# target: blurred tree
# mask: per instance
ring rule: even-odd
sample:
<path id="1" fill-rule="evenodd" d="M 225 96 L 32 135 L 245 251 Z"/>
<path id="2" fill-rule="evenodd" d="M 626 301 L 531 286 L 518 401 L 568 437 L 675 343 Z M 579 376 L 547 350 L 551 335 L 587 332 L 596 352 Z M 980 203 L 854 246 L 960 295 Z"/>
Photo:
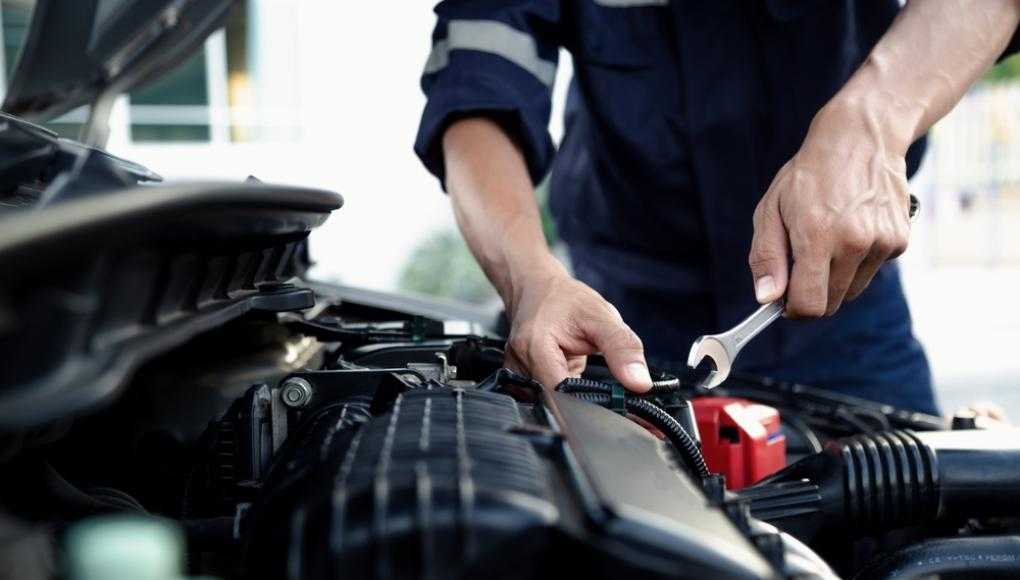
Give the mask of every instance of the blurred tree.
<path id="1" fill-rule="evenodd" d="M 484 304 L 498 299 L 498 295 L 474 259 L 459 233 L 453 230 L 444 230 L 432 233 L 416 247 L 400 273 L 398 284 L 400 290 L 463 301 L 476 304 Z M 555 225 L 548 207 L 548 179 L 544 179 L 536 189 L 536 197 L 539 204 L 543 232 L 550 246 L 554 246 L 558 241 Z"/>
<path id="2" fill-rule="evenodd" d="M 488 281 L 458 232 L 454 230 L 441 230 L 433 233 L 424 239 L 414 250 L 400 273 L 398 284 L 400 290 L 463 301 L 475 304 L 486 304 L 498 298 L 495 290 Z"/>
<path id="3" fill-rule="evenodd" d="M 547 177 L 538 184 L 535 192 L 538 203 L 541 216 L 543 232 L 550 247 L 554 246 L 558 243 L 559 239 L 555 224 L 548 204 L 550 179 Z"/>
<path id="4" fill-rule="evenodd" d="M 1020 54 L 1016 54 L 1002 61 L 988 71 L 983 80 L 986 82 L 1003 82 L 1016 81 L 1020 80 Z"/>

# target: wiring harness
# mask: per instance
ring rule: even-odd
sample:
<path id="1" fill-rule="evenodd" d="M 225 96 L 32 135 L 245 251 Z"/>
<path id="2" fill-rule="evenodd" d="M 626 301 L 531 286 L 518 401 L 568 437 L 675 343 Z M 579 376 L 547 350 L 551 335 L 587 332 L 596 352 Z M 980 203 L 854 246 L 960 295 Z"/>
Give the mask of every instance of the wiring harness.
<path id="1" fill-rule="evenodd" d="M 711 475 L 697 441 L 676 419 L 654 403 L 627 393 L 621 386 L 583 378 L 567 378 L 557 386 L 557 391 L 570 394 L 587 401 L 626 412 L 642 419 L 661 431 L 676 450 L 691 472 L 703 480 Z M 676 379 L 665 379 L 654 383 L 649 395 L 659 395 L 677 392 L 680 388 L 680 381 Z"/>

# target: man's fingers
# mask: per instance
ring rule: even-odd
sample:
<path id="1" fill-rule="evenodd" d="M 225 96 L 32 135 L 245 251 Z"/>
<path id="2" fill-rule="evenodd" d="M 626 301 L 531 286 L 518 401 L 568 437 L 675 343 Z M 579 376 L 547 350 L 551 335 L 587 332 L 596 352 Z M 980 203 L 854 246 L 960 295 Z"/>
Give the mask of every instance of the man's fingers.
<path id="1" fill-rule="evenodd" d="M 854 281 L 858 268 L 861 263 L 860 259 L 843 258 L 832 260 L 830 264 L 827 300 L 825 315 L 830 317 L 838 310 L 846 297 L 850 286 Z"/>
<path id="2" fill-rule="evenodd" d="M 504 365 L 509 369 L 529 376 L 540 383 L 546 388 L 553 389 L 564 379 L 572 375 L 567 359 L 560 347 L 549 337 L 537 337 L 527 332 L 512 335 L 507 344 Z"/>
<path id="3" fill-rule="evenodd" d="M 846 300 L 852 300 L 857 298 L 868 286 L 888 257 L 884 252 L 876 249 L 871 252 L 861 263 L 854 278 L 847 291 L 846 296 Z"/>
<path id="4" fill-rule="evenodd" d="M 754 217 L 754 234 L 748 260 L 755 285 L 756 300 L 760 303 L 767 303 L 780 298 L 786 293 L 789 267 L 789 248 L 787 234 L 777 207 L 765 199 L 756 210 Z"/>
<path id="5" fill-rule="evenodd" d="M 553 389 L 565 379 L 571 376 L 566 357 L 558 345 L 552 342 L 541 341 L 532 343 L 527 356 L 527 361 L 532 377 L 548 389 Z"/>
<path id="6" fill-rule="evenodd" d="M 588 319 L 583 323 L 582 329 L 588 338 L 603 355 L 611 372 L 622 385 L 631 391 L 640 393 L 650 390 L 652 382 L 644 355 L 643 344 L 637 335 L 617 316 L 608 316 Z"/>
<path id="7" fill-rule="evenodd" d="M 836 312 L 844 301 L 862 263 L 868 255 L 872 247 L 871 237 L 851 232 L 842 237 L 836 254 L 830 262 L 828 301 L 825 315 L 830 316 Z"/>
<path id="8" fill-rule="evenodd" d="M 825 315 L 828 304 L 829 271 L 830 259 L 826 254 L 815 253 L 802 256 L 795 256 L 786 301 L 786 314 L 792 318 L 816 318 Z"/>
<path id="9" fill-rule="evenodd" d="M 517 357 L 512 349 L 507 348 L 505 352 L 504 363 L 504 367 L 510 370 L 523 375 L 531 375 L 526 365 Z"/>
<path id="10" fill-rule="evenodd" d="M 587 360 L 587 355 L 579 355 L 577 356 L 571 356 L 567 357 L 568 369 L 571 377 L 580 377 L 586 368 Z"/>

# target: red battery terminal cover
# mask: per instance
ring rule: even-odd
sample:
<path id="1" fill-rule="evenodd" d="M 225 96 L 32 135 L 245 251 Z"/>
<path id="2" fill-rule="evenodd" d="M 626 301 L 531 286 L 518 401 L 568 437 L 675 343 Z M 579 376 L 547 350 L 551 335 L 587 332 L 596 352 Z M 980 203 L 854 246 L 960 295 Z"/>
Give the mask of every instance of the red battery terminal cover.
<path id="1" fill-rule="evenodd" d="M 780 415 L 777 409 L 744 399 L 724 397 L 703 397 L 693 400 L 693 405 L 705 459 L 710 470 L 724 475 L 728 489 L 735 490 L 749 486 L 786 466 L 786 446 L 785 437 L 780 430 Z"/>

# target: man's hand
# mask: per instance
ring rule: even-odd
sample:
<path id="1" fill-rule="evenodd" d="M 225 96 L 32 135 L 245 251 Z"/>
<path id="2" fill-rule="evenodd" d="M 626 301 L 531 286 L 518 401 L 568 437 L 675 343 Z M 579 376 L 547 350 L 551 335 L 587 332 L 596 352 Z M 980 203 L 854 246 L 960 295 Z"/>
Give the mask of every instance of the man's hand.
<path id="1" fill-rule="evenodd" d="M 802 147 L 779 172 L 755 212 L 753 241 L 749 259 L 759 302 L 767 302 L 786 295 L 788 315 L 814 317 L 835 313 L 843 301 L 861 294 L 883 262 L 905 251 L 909 232 L 909 206 L 904 157 L 910 143 L 922 135 L 957 103 L 964 93 L 1003 52 L 1020 21 L 1020 0 L 911 0 L 854 75 L 814 119 Z"/>
<path id="2" fill-rule="evenodd" d="M 511 333 L 507 344 L 506 363 L 510 369 L 529 374 L 548 388 L 553 388 L 565 378 L 579 376 L 585 367 L 587 355 L 602 352 L 614 376 L 630 391 L 645 392 L 651 388 L 651 379 L 645 362 L 642 343 L 635 333 L 626 325 L 618 311 L 590 287 L 574 279 L 557 263 L 551 263 L 518 282 L 514 282 L 512 296 L 506 303 L 511 322 Z"/>
<path id="3" fill-rule="evenodd" d="M 529 374 L 550 390 L 568 376 L 577 376 L 584 368 L 587 355 L 602 351 L 614 376 L 628 389 L 642 393 L 652 387 L 640 340 L 623 321 L 617 310 L 589 287 L 573 279 L 551 253 L 542 232 L 540 215 L 522 153 L 496 123 L 484 118 L 465 118 L 451 125 L 444 135 L 446 182 L 458 223 L 470 248 L 503 300 L 511 321 L 506 364 L 515 370 Z"/>
<path id="4" fill-rule="evenodd" d="M 856 298 L 868 285 L 883 263 L 906 250 L 909 234 L 909 195 L 905 172 L 904 147 L 893 145 L 881 131 L 867 120 L 867 111 L 844 110 L 823 109 L 815 119 L 800 150 L 778 173 L 754 213 L 754 235 L 749 260 L 758 300 L 765 303 L 786 295 L 786 312 L 792 317 L 818 317 L 835 313 L 844 301 Z"/>

